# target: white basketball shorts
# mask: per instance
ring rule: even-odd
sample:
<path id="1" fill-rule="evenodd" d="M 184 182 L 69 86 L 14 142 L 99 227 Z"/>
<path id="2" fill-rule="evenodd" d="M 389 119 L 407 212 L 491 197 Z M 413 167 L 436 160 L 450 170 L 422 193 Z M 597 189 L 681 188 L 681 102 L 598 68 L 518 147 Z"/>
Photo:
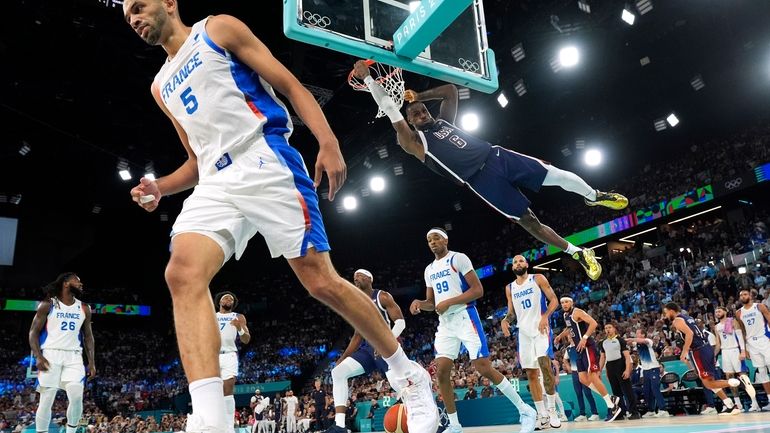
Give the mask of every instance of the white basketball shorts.
<path id="1" fill-rule="evenodd" d="M 435 337 L 434 347 L 436 357 L 442 357 L 455 360 L 460 352 L 461 343 L 467 350 L 471 360 L 490 356 L 487 341 L 477 310 L 474 305 L 450 314 L 440 315 L 438 328 Z"/>
<path id="2" fill-rule="evenodd" d="M 43 387 L 64 389 L 65 383 L 76 382 L 85 382 L 85 368 L 81 351 L 72 351 L 52 349 L 43 349 L 43 357 L 48 361 L 49 365 L 48 371 L 38 371 L 38 386 Z"/>
<path id="3" fill-rule="evenodd" d="M 550 345 L 550 340 L 548 335 L 538 333 L 534 336 L 528 335 L 520 330 L 518 337 L 518 346 L 519 360 L 522 368 L 527 369 L 539 369 L 538 357 L 547 357 Z"/>
<path id="4" fill-rule="evenodd" d="M 737 347 L 733 348 L 723 349 L 721 351 L 721 365 L 723 372 L 728 373 L 739 373 L 747 370 L 745 362 L 740 360 L 740 349 Z"/>
<path id="5" fill-rule="evenodd" d="M 239 373 L 238 355 L 237 352 L 230 352 L 226 353 L 220 353 L 219 355 L 220 375 L 221 379 L 225 380 L 237 377 Z"/>
<path id="6" fill-rule="evenodd" d="M 751 360 L 752 364 L 754 368 L 763 367 L 770 367 L 770 339 L 763 335 L 747 338 L 747 351 Z"/>

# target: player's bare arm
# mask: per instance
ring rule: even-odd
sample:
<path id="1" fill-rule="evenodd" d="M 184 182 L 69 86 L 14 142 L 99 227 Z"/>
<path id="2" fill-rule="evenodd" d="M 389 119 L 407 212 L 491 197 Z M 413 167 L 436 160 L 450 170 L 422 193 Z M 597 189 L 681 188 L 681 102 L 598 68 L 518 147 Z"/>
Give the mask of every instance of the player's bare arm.
<path id="1" fill-rule="evenodd" d="M 95 342 L 91 324 L 91 320 L 92 314 L 90 306 L 84 304 L 85 318 L 82 326 L 83 338 L 83 343 L 86 351 L 86 355 L 88 362 L 88 377 L 93 378 L 96 376 L 97 372 L 95 364 Z"/>
<path id="2" fill-rule="evenodd" d="M 35 357 L 38 370 L 43 371 L 48 371 L 49 365 L 48 360 L 44 358 L 40 345 L 40 333 L 45 323 L 51 307 L 51 300 L 44 300 L 39 303 L 29 331 L 29 343 L 33 356 Z"/>
<path id="3" fill-rule="evenodd" d="M 585 348 L 587 340 L 591 337 L 597 328 L 598 324 L 595 319 L 594 319 L 583 310 L 578 308 L 574 308 L 572 315 L 573 315 L 574 320 L 586 322 L 589 325 L 585 333 L 582 337 L 580 343 L 579 341 L 576 347 L 578 351 L 582 351 Z"/>
<path id="4" fill-rule="evenodd" d="M 410 312 L 414 315 L 418 314 L 422 311 L 435 311 L 435 299 L 432 287 L 426 287 L 426 300 L 414 300 L 410 306 Z"/>
<path id="5" fill-rule="evenodd" d="M 757 303 L 759 311 L 761 312 L 764 318 L 766 323 L 770 323 L 770 309 L 765 305 L 761 303 Z"/>
<path id="6" fill-rule="evenodd" d="M 249 344 L 251 337 L 246 318 L 243 314 L 238 314 L 238 325 L 236 326 L 238 329 L 239 338 L 242 344 Z"/>
<path id="7" fill-rule="evenodd" d="M 345 359 L 357 350 L 360 346 L 363 340 L 361 335 L 356 331 L 353 335 L 347 347 L 337 362 L 338 365 Z"/>
<path id="8" fill-rule="evenodd" d="M 546 333 L 548 329 L 548 320 L 551 316 L 560 306 L 559 301 L 554 291 L 545 277 L 541 274 L 534 274 L 535 281 L 548 300 L 547 310 L 542 314 L 538 328 L 541 333 Z"/>
<path id="9" fill-rule="evenodd" d="M 345 182 L 347 169 L 339 147 L 339 143 L 316 100 L 311 94 L 287 68 L 274 57 L 270 51 L 251 31 L 243 22 L 229 15 L 219 15 L 209 18 L 206 29 L 213 42 L 232 53 L 258 74 L 273 87 L 288 98 L 296 113 L 312 132 L 319 144 L 319 152 L 315 167 L 314 181 L 317 188 L 320 183 L 324 171 L 329 178 L 329 199 L 333 200 L 336 193 Z"/>
<path id="10" fill-rule="evenodd" d="M 463 276 L 470 286 L 471 287 L 460 295 L 447 299 L 446 299 L 435 306 L 435 309 L 438 314 L 443 314 L 451 305 L 467 304 L 483 296 L 483 287 L 477 275 L 473 269 Z"/>
<path id="11" fill-rule="evenodd" d="M 505 316 L 501 321 L 501 326 L 504 336 L 509 337 L 511 334 L 510 330 L 510 326 L 514 319 L 515 315 L 510 291 L 509 286 L 506 286 L 505 291 L 506 296 L 507 300 L 507 306 L 508 310 Z"/>
<path id="12" fill-rule="evenodd" d="M 554 343 L 557 343 L 563 339 L 561 338 L 567 338 L 569 334 L 569 328 L 567 327 L 559 334 L 554 338 Z"/>
<path id="13" fill-rule="evenodd" d="M 387 292 L 381 291 L 378 294 L 380 303 L 386 311 L 389 317 L 394 323 L 394 324 L 391 330 L 394 336 L 398 338 L 405 328 L 405 322 L 403 314 L 400 308 L 393 298 L 391 294 Z"/>
<path id="14" fill-rule="evenodd" d="M 408 102 L 418 102 L 434 100 L 441 100 L 440 112 L 439 117 L 451 123 L 455 122 L 458 106 L 458 92 L 457 87 L 453 84 L 447 84 L 421 92 L 416 92 L 412 90 L 405 90 L 404 99 Z"/>

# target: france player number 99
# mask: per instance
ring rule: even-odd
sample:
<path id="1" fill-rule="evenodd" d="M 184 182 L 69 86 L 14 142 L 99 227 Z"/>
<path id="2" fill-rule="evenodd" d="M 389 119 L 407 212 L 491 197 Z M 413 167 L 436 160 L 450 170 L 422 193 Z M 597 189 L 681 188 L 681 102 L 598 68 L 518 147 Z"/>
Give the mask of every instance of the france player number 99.
<path id="1" fill-rule="evenodd" d="M 449 287 L 448 282 L 444 281 L 437 284 L 436 285 L 436 293 L 448 292 L 449 291 Z"/>

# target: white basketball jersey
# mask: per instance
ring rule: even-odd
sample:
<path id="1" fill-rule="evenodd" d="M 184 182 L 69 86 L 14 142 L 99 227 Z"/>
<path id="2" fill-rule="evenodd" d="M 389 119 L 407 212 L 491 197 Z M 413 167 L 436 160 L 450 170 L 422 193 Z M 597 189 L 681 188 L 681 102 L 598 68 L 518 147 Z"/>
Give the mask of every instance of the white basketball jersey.
<path id="1" fill-rule="evenodd" d="M 470 286 L 463 276 L 474 270 L 471 261 L 465 254 L 449 251 L 446 256 L 438 260 L 434 260 L 431 264 L 427 266 L 424 275 L 426 286 L 432 288 L 434 293 L 435 304 L 437 305 L 444 300 L 458 296 L 468 290 Z M 475 305 L 475 301 L 465 305 L 453 305 L 443 314 L 451 314 L 465 309 L 469 306 Z"/>
<path id="2" fill-rule="evenodd" d="M 290 397 L 285 397 L 285 399 L 287 410 L 287 414 L 293 416 L 296 412 L 298 401 L 297 397 L 295 396 L 288 396 Z"/>
<path id="3" fill-rule="evenodd" d="M 85 319 L 86 315 L 85 309 L 89 307 L 73 297 L 75 301 L 70 307 L 64 304 L 56 298 L 50 298 L 51 308 L 49 312 L 45 326 L 39 338 L 41 349 L 51 349 L 73 351 L 82 351 L 82 342 L 80 330 Z"/>
<path id="4" fill-rule="evenodd" d="M 758 305 L 755 301 L 748 309 L 745 306 L 740 309 L 741 313 L 740 318 L 744 324 L 746 329 L 746 337 L 749 342 L 753 339 L 763 336 L 767 337 L 770 332 L 770 330 L 761 311 L 759 311 Z"/>
<path id="5" fill-rule="evenodd" d="M 230 324 L 231 321 L 237 319 L 238 313 L 233 312 L 224 314 L 217 312 L 216 314 L 218 326 L 220 331 L 221 345 L 220 353 L 237 352 L 236 339 L 238 336 L 236 327 Z"/>
<path id="6" fill-rule="evenodd" d="M 742 333 L 735 323 L 733 325 L 733 332 L 730 334 L 724 332 L 725 327 L 724 323 L 721 322 L 716 324 L 715 328 L 717 335 L 720 340 L 720 347 L 722 350 L 729 349 L 735 349 L 740 347 L 738 342 L 740 337 L 742 339 Z"/>
<path id="7" fill-rule="evenodd" d="M 154 80 L 162 101 L 187 134 L 192 149 L 197 157 L 199 176 L 203 178 L 230 164 L 232 160 L 227 154 L 251 144 L 259 137 L 265 135 L 280 135 L 288 139 L 292 130 L 292 124 L 286 107 L 276 96 L 271 86 L 232 53 L 215 44 L 206 33 L 206 18 L 193 25 L 189 35 L 176 55 L 162 66 Z"/>
<path id="8" fill-rule="evenodd" d="M 520 285 L 514 281 L 505 288 L 510 292 L 519 332 L 522 332 L 529 336 L 535 336 L 539 334 L 538 326 L 542 316 L 547 310 L 547 299 L 543 294 L 535 279 L 535 275 L 529 275 L 524 283 Z"/>

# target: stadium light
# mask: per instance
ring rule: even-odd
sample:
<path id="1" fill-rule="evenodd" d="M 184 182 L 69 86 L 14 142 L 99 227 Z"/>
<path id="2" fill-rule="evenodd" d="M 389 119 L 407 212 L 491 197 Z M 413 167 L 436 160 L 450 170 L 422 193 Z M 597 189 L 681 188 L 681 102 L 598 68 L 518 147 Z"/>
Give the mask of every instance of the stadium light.
<path id="1" fill-rule="evenodd" d="M 673 127 L 677 126 L 680 122 L 676 115 L 673 112 L 666 117 L 666 120 L 671 127 Z"/>
<path id="2" fill-rule="evenodd" d="M 122 180 L 127 181 L 132 179 L 132 177 L 130 171 L 127 169 L 123 169 L 119 171 L 119 174 Z"/>
<path id="3" fill-rule="evenodd" d="M 621 19 L 625 22 L 630 25 L 633 25 L 635 21 L 636 16 L 632 12 L 625 8 L 624 8 L 621 15 Z"/>
<path id="4" fill-rule="evenodd" d="M 477 130 L 479 126 L 479 120 L 478 116 L 474 113 L 467 113 L 462 116 L 461 121 L 461 125 L 463 130 L 470 132 Z"/>
<path id="5" fill-rule="evenodd" d="M 379 176 L 375 176 L 370 179 L 370 183 L 369 183 L 371 191 L 376 192 L 380 192 L 384 191 L 385 187 L 385 180 L 383 177 Z"/>
<path id="6" fill-rule="evenodd" d="M 585 152 L 584 161 L 588 166 L 595 167 L 601 164 L 602 160 L 602 154 L 599 150 L 595 149 L 590 149 Z"/>
<path id="7" fill-rule="evenodd" d="M 501 92 L 497 98 L 497 100 L 501 107 L 504 108 L 508 105 L 509 102 L 507 98 L 503 92 Z"/>
<path id="8" fill-rule="evenodd" d="M 562 48 L 559 52 L 559 61 L 562 67 L 572 67 L 578 64 L 579 60 L 579 52 L 576 47 L 572 46 Z"/>
<path id="9" fill-rule="evenodd" d="M 345 210 L 351 211 L 356 209 L 358 205 L 357 200 L 355 197 L 351 196 L 345 196 L 343 200 L 343 206 Z"/>

